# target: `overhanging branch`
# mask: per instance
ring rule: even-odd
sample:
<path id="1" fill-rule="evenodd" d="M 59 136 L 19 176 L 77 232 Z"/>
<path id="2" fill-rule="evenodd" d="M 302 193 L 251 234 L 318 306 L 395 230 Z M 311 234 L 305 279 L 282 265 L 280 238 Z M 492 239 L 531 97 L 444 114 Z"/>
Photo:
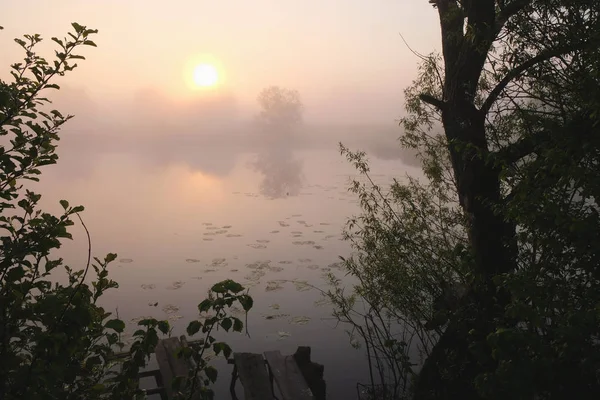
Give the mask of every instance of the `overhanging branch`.
<path id="1" fill-rule="evenodd" d="M 510 18 L 519 12 L 532 3 L 532 0 L 514 0 L 505 5 L 505 1 L 498 2 L 500 3 L 500 11 L 497 17 L 496 28 L 496 34 L 498 34 L 503 27 Z"/>
<path id="2" fill-rule="evenodd" d="M 484 115 L 488 113 L 494 103 L 502 92 L 512 80 L 518 77 L 530 68 L 540 63 L 570 52 L 582 49 L 588 46 L 588 43 L 582 43 L 577 45 L 554 49 L 540 52 L 538 55 L 526 61 L 509 71 L 499 83 L 494 88 L 490 93 L 479 111 Z"/>
<path id="3" fill-rule="evenodd" d="M 494 159 L 501 163 L 512 164 L 529 155 L 535 152 L 543 142 L 547 141 L 550 137 L 550 133 L 547 131 L 542 131 L 535 134 L 526 136 L 511 144 L 491 154 Z"/>

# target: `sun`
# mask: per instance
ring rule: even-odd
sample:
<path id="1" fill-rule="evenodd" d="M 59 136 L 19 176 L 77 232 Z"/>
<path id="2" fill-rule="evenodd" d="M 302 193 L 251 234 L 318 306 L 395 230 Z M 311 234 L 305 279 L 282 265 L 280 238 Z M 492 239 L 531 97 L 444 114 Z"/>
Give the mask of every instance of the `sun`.
<path id="1" fill-rule="evenodd" d="M 194 69 L 193 74 L 193 78 L 194 82 L 197 86 L 204 87 L 210 87 L 214 86 L 218 83 L 219 79 L 219 75 L 217 69 L 213 65 L 207 64 L 198 64 Z"/>

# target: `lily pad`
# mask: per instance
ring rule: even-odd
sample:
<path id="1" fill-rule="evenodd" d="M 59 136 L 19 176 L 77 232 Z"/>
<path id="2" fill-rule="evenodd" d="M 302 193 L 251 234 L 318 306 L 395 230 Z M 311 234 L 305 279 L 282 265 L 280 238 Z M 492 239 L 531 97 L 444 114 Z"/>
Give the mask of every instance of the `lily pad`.
<path id="1" fill-rule="evenodd" d="M 186 262 L 191 263 L 197 263 L 201 261 L 198 259 L 189 258 L 185 260 Z"/>
<path id="2" fill-rule="evenodd" d="M 313 241 L 307 240 L 309 241 L 296 241 L 292 242 L 292 244 L 297 245 L 315 245 L 315 242 Z"/>
<path id="3" fill-rule="evenodd" d="M 130 258 L 123 258 L 118 261 L 121 263 L 132 263 L 134 260 Z"/>
<path id="4" fill-rule="evenodd" d="M 297 291 L 307 291 L 311 289 L 307 281 L 294 281 L 294 285 L 295 285 Z"/>
<path id="5" fill-rule="evenodd" d="M 212 260 L 210 266 L 213 267 L 224 267 L 228 265 L 225 258 L 216 258 Z"/>
<path id="6" fill-rule="evenodd" d="M 170 287 L 167 287 L 168 290 L 177 290 L 181 288 L 185 283 L 184 281 L 174 281 Z"/>
<path id="7" fill-rule="evenodd" d="M 162 311 L 168 314 L 173 314 L 179 311 L 179 307 L 171 304 L 166 304 L 168 305 L 163 306 Z"/>
<path id="8" fill-rule="evenodd" d="M 266 286 L 265 291 L 269 292 L 272 291 L 277 291 L 283 289 L 282 282 L 280 281 L 268 281 Z"/>
<path id="9" fill-rule="evenodd" d="M 278 331 L 279 340 L 283 340 L 284 339 L 291 336 L 291 333 L 283 331 Z"/>
<path id="10" fill-rule="evenodd" d="M 246 246 L 256 249 L 266 249 L 267 247 L 266 245 L 257 243 L 252 243 L 254 244 L 249 244 Z"/>
<path id="11" fill-rule="evenodd" d="M 285 318 L 291 316 L 288 314 L 267 314 L 269 315 L 264 315 L 264 318 L 267 320 L 272 320 Z"/>
<path id="12" fill-rule="evenodd" d="M 250 269 L 256 269 L 260 270 L 265 269 L 270 267 L 270 260 L 266 260 L 264 261 L 256 261 L 252 263 L 246 264 L 246 267 Z"/>
<path id="13" fill-rule="evenodd" d="M 291 317 L 290 324 L 299 325 L 304 325 L 310 322 L 310 317 L 304 316 L 297 316 L 292 318 Z"/>
<path id="14" fill-rule="evenodd" d="M 150 290 L 155 289 L 156 285 L 154 284 L 143 284 L 142 283 L 141 288 L 145 290 Z"/>
<path id="15" fill-rule="evenodd" d="M 265 274 L 265 272 L 261 270 L 254 270 L 253 272 L 243 278 L 247 280 L 250 281 L 259 281 Z"/>

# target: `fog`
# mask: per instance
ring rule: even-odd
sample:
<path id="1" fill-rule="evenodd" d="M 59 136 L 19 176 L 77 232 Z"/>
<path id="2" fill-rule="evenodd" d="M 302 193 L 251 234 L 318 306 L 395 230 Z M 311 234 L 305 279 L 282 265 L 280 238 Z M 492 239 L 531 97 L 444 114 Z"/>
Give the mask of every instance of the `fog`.
<path id="1" fill-rule="evenodd" d="M 85 58 L 73 72 L 58 80 L 63 90 L 49 94 L 58 110 L 76 116 L 63 131 L 60 149 L 66 176 L 85 176 L 85 166 L 73 172 L 67 159 L 86 158 L 93 164 L 94 157 L 103 152 L 117 150 L 133 153 L 151 168 L 178 162 L 216 176 L 226 176 L 239 152 L 256 151 L 263 145 L 247 134 L 253 130 L 252 121 L 258 110 L 256 99 L 261 90 L 272 85 L 298 90 L 304 107 L 302 139 L 284 149 L 336 148 L 338 142 L 363 149 L 377 157 L 396 160 L 403 154 L 395 142 L 401 131 L 396 122 L 403 112 L 403 90 L 415 77 L 418 60 L 403 43 L 400 34 L 416 49 L 425 53 L 435 50 L 439 31 L 429 4 L 421 0 L 383 1 L 376 5 L 362 1 L 303 2 L 259 0 L 253 2 L 180 0 L 167 4 L 156 1 L 119 1 L 85 2 L 66 0 L 59 3 L 4 0 L 0 78 L 8 79 L 9 64 L 22 58 L 22 49 L 10 39 L 26 33 L 39 33 L 46 39 L 39 47 L 39 52 L 51 57 L 54 43 L 49 40 L 52 36 L 65 37 L 72 21 L 100 30 L 94 39 L 99 47 L 82 49 Z M 288 155 L 281 154 L 255 164 L 258 170 L 279 170 L 281 177 L 266 180 L 277 182 L 284 177 L 295 187 L 300 180 L 301 162 L 292 161 L 282 168 L 275 167 Z M 194 84 L 192 73 L 197 63 L 209 63 L 217 69 L 220 78 L 214 87 L 204 88 Z M 414 163 L 405 153 L 405 162 Z"/>
<path id="2" fill-rule="evenodd" d="M 332 310 L 318 302 L 320 294 L 289 285 L 281 294 L 283 278 L 323 286 L 323 274 L 332 273 L 340 279 L 349 279 L 337 262 L 352 251 L 341 233 L 346 220 L 359 211 L 357 197 L 348 191 L 349 181 L 358 173 L 339 153 L 339 143 L 367 152 L 376 182 L 386 182 L 420 170 L 414 154 L 398 145 L 404 104 L 403 91 L 416 76 L 418 60 L 402 41 L 400 34 L 419 52 L 435 51 L 439 33 L 436 14 L 426 0 L 238 1 L 183 0 L 167 2 L 132 0 L 77 1 L 2 0 L 0 80 L 11 81 L 9 64 L 23 59 L 23 51 L 11 39 L 31 32 L 44 36 L 37 53 L 53 58 L 53 36 L 64 37 L 74 21 L 100 31 L 93 39 L 98 47 L 82 49 L 77 69 L 54 81 L 62 88 L 44 94 L 61 113 L 76 116 L 61 128 L 57 164 L 43 167 L 40 183 L 27 183 L 42 196 L 41 206 L 50 212 L 60 212 L 59 199 L 86 206 L 83 218 L 92 236 L 94 256 L 114 252 L 120 255 L 109 273 L 121 286 L 104 298 L 106 309 L 117 309 L 130 330 L 143 314 L 171 321 L 176 336 L 185 332 L 185 323 L 198 315 L 196 306 L 211 285 L 223 279 L 234 279 L 250 289 L 256 303 L 247 320 L 253 339 L 240 336 L 228 337 L 236 351 L 262 351 L 276 349 L 290 355 L 298 345 L 312 346 L 315 361 L 324 363 L 328 390 L 338 399 L 355 395 L 356 382 L 368 380 L 363 354 L 351 350 L 346 333 L 330 320 Z M 85 264 L 87 241 L 84 230 L 74 225 L 74 239 L 60 248 L 61 256 L 74 268 Z M 218 399 L 227 391 L 227 378 L 218 378 Z M 214 70 L 215 76 L 195 76 L 200 65 Z M 305 322 L 296 325 L 294 316 Z"/>

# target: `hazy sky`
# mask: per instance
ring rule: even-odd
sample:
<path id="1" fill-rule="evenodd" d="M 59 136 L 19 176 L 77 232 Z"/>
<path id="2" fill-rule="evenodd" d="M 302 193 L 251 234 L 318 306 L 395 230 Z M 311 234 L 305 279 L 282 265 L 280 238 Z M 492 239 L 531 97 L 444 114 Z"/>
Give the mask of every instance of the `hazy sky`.
<path id="1" fill-rule="evenodd" d="M 402 90 L 415 77 L 417 61 L 400 39 L 400 32 L 415 50 L 426 53 L 439 48 L 439 30 L 436 12 L 426 0 L 181 0 L 163 1 L 143 0 L 0 0 L 2 15 L 0 23 L 6 30 L 0 31 L 1 55 L 0 76 L 7 79 L 7 64 L 19 60 L 22 53 L 12 39 L 25 33 L 39 33 L 46 39 L 45 54 L 50 54 L 51 36 L 64 36 L 74 21 L 100 31 L 94 39 L 99 48 L 83 51 L 88 59 L 61 83 L 85 93 L 95 103 L 114 105 L 133 100 L 141 91 L 154 90 L 164 94 L 172 101 L 185 101 L 191 97 L 216 95 L 233 99 L 245 111 L 250 110 L 260 89 L 275 84 L 299 90 L 307 109 L 307 119 L 323 122 L 374 122 L 389 123 L 402 112 Z M 199 62 L 209 62 L 217 66 L 221 81 L 217 89 L 203 92 L 191 85 L 192 70 Z"/>

